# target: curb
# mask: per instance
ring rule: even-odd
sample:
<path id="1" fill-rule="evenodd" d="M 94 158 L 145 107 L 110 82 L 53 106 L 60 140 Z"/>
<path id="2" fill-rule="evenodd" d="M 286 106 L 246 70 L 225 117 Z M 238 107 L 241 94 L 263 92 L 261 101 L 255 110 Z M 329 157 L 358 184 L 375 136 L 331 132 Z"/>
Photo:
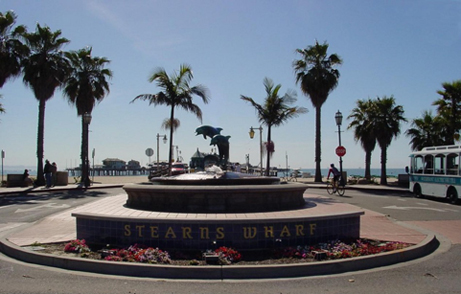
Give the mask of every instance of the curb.
<path id="1" fill-rule="evenodd" d="M 171 279 L 214 280 L 268 279 L 277 278 L 290 278 L 337 274 L 360 270 L 364 270 L 401 263 L 423 257 L 432 253 L 439 247 L 440 243 L 434 235 L 428 235 L 423 241 L 416 245 L 403 249 L 379 254 L 340 260 L 333 260 L 321 262 L 274 265 L 268 265 L 240 266 L 236 265 L 226 266 L 182 266 L 139 264 L 124 262 L 116 262 L 89 260 L 78 258 L 57 256 L 29 251 L 10 242 L 5 238 L 0 238 L 0 252 L 21 261 L 69 270 L 88 272 L 109 275 Z"/>

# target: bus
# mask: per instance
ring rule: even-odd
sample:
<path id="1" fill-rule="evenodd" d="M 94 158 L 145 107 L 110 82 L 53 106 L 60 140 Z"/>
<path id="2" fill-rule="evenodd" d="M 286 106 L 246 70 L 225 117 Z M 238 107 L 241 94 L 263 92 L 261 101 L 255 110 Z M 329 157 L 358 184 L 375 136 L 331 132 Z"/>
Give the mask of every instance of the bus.
<path id="1" fill-rule="evenodd" d="M 429 196 L 447 198 L 451 203 L 456 203 L 461 192 L 461 145 L 450 145 L 448 146 L 438 146 L 426 147 L 419 151 L 414 152 L 410 155 L 411 161 L 410 168 L 406 167 L 407 172 L 409 175 L 409 190 L 414 193 L 416 197 Z"/>

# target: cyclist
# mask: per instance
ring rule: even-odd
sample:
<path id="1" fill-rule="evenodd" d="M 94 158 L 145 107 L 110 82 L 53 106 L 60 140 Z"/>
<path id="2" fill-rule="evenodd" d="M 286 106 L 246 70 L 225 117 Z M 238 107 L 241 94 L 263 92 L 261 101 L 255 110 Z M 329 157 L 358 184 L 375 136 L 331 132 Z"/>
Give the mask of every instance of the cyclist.
<path id="1" fill-rule="evenodd" d="M 333 176 L 333 185 L 335 189 L 338 187 L 338 182 L 341 174 L 340 174 L 339 170 L 335 167 L 333 163 L 330 166 L 329 173 L 328 171 L 327 181 L 329 178 L 331 173 Z"/>

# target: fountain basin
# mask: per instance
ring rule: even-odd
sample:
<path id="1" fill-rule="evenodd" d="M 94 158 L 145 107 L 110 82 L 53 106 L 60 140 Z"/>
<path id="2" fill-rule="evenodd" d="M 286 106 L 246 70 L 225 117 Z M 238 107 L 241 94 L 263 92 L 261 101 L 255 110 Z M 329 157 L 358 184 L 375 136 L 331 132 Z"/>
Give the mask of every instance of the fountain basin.
<path id="1" fill-rule="evenodd" d="M 166 185 L 127 185 L 123 187 L 128 196 L 126 206 L 130 208 L 153 211 L 170 212 L 209 213 L 234 213 L 257 212 L 298 209 L 306 205 L 303 196 L 304 191 L 307 189 L 306 185 L 293 183 L 273 185 L 275 184 L 244 185 L 245 179 L 236 180 L 240 185 L 215 185 L 217 180 L 195 181 L 193 183 L 202 182 L 202 185 L 183 185 L 183 181 L 176 181 L 174 186 L 169 183 Z M 211 184 L 205 185 L 204 181 Z"/>
<path id="2" fill-rule="evenodd" d="M 199 250 L 214 249 L 224 246 L 233 248 L 239 251 L 250 250 L 262 250 L 282 247 L 317 244 L 337 239 L 343 240 L 356 239 L 360 237 L 360 217 L 364 212 L 358 208 L 351 206 L 343 206 L 339 212 L 336 205 L 331 205 L 330 200 L 313 197 L 311 202 L 308 197 L 305 206 L 297 210 L 251 213 L 180 213 L 148 211 L 128 208 L 123 205 L 126 201 L 126 195 L 122 194 L 108 198 L 102 203 L 92 209 L 82 210 L 71 214 L 77 219 L 77 239 L 85 239 L 87 243 L 102 246 L 108 244 L 127 247 L 134 244 L 140 244 L 169 251 L 176 250 Z M 322 204 L 321 208 L 317 208 L 318 203 Z"/>

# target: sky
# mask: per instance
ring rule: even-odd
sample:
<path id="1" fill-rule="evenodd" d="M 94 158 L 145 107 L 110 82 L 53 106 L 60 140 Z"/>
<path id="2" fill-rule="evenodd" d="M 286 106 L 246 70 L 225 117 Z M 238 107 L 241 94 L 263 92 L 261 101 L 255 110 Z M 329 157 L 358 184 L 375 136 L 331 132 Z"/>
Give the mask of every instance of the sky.
<path id="1" fill-rule="evenodd" d="M 195 129 L 202 124 L 221 127 L 223 135 L 230 136 L 230 161 L 244 163 L 247 153 L 253 166 L 259 164 L 259 131 L 252 140 L 248 134 L 250 127 L 260 127 L 254 107 L 239 98 L 242 94 L 262 104 L 266 96 L 263 81 L 266 76 L 282 86 L 281 94 L 294 90 L 297 94 L 296 106 L 306 107 L 309 111 L 271 130 L 275 148 L 271 166 L 308 169 L 315 167 L 315 109 L 296 83 L 292 62 L 300 57 L 295 51 L 318 43 L 329 43 L 328 54 L 337 53 L 344 62 L 338 68 L 340 75 L 338 86 L 329 96 L 321 111 L 322 169 L 340 161 L 334 152 L 339 143 L 334 113 L 341 111 L 344 117 L 341 129 L 341 142 L 348 152 L 343 158 L 343 168 L 364 168 L 365 152 L 354 139 L 353 129 L 346 129 L 350 122 L 347 118 L 358 100 L 392 95 L 403 108 L 409 123 L 402 123 L 400 135 L 393 140 L 388 150 L 387 168 L 403 168 L 409 163 L 410 139 L 405 134 L 413 119 L 421 117 L 424 110 L 435 110 L 431 103 L 441 97 L 436 92 L 442 89 L 442 83 L 461 79 L 461 0 L 286 0 L 236 0 L 232 1 L 206 0 L 131 1 L 107 0 L 53 1 L 0 0 L 0 12 L 12 10 L 18 15 L 17 24 L 27 25 L 29 31 L 34 31 L 37 23 L 62 31 L 62 36 L 71 41 L 63 50 L 78 50 L 91 45 L 93 56 L 108 57 L 113 76 L 110 82 L 110 93 L 93 110 L 89 136 L 90 153 L 95 150 L 94 163 L 100 165 L 105 158 L 139 161 L 143 166 L 157 158 L 157 135 L 170 134 L 160 126 L 171 110 L 165 106 L 153 106 L 141 100 L 130 103 L 137 95 L 158 93 L 161 89 L 147 79 L 159 66 L 171 75 L 183 64 L 191 65 L 194 75 L 191 86 L 200 84 L 208 87 L 211 100 L 206 105 L 196 96 L 193 101 L 203 110 L 203 122 L 191 113 L 179 110 L 175 113 L 181 124 L 174 136 L 175 157 L 179 154 L 187 163 L 198 148 L 202 152 L 211 152 L 210 140 L 195 135 Z M 36 167 L 38 102 L 19 77 L 3 85 L 0 92 L 6 113 L 0 114 L 0 149 L 5 151 L 4 166 L 19 166 Z M 70 105 L 59 89 L 46 105 L 45 124 L 44 158 L 57 163 L 60 170 L 80 165 L 81 121 L 74 106 Z M 380 150 L 377 145 L 372 157 L 372 168 L 380 168 Z M 160 161 L 168 158 L 168 145 L 160 141 L 159 152 Z M 155 151 L 150 159 L 146 154 L 147 147 Z M 267 128 L 263 125 L 263 142 L 267 135 Z"/>

